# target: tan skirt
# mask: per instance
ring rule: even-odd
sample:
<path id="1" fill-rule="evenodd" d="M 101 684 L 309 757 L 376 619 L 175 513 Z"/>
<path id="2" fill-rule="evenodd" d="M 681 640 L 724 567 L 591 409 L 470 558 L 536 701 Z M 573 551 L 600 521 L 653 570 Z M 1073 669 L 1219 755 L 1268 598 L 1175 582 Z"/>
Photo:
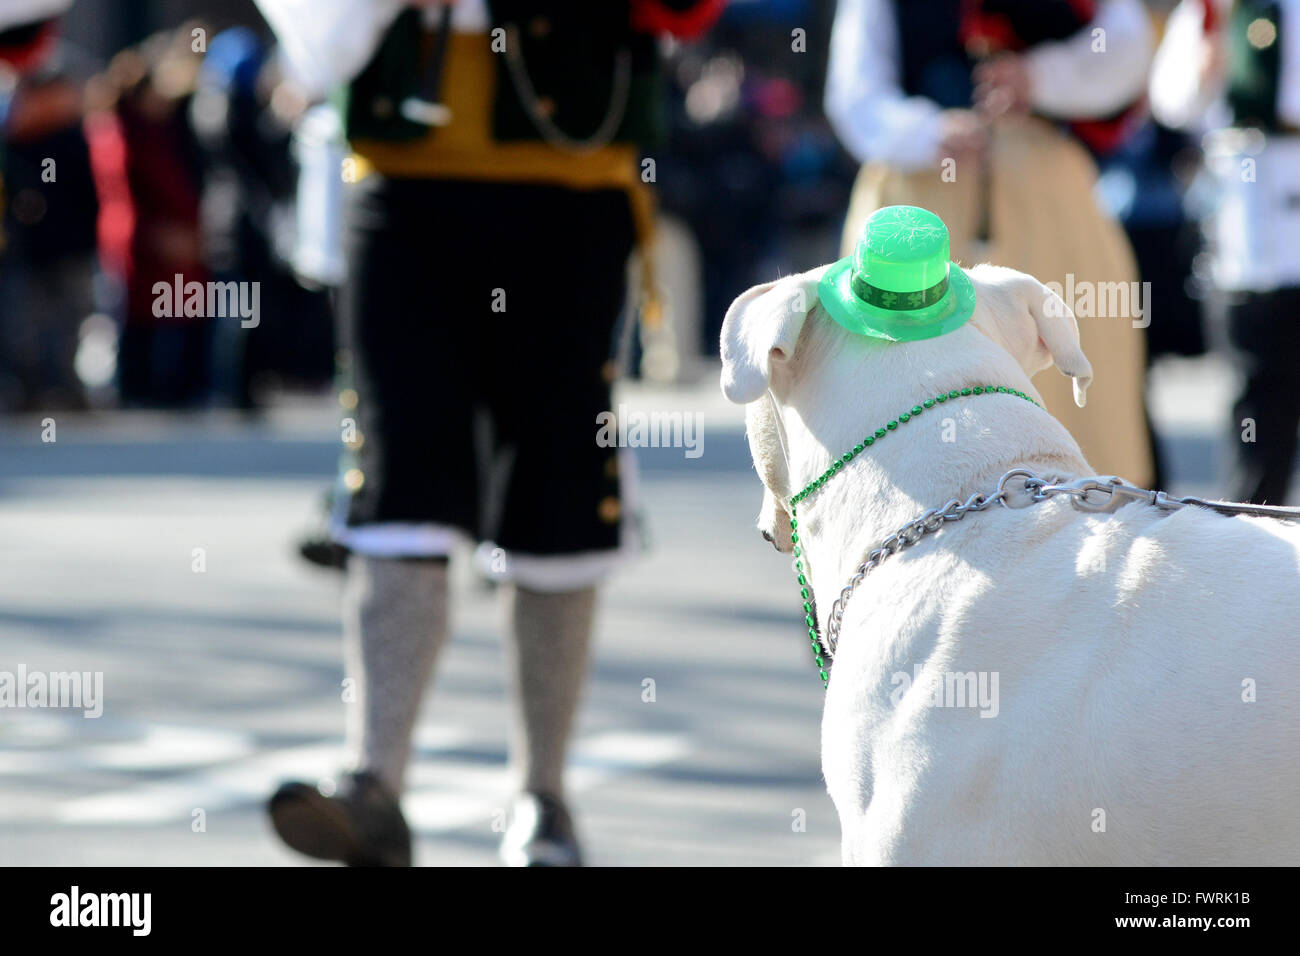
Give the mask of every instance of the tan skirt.
<path id="1" fill-rule="evenodd" d="M 944 182 L 938 170 L 904 173 L 881 164 L 865 164 L 855 183 L 843 238 L 843 255 L 850 253 L 869 214 L 881 206 L 909 203 L 935 211 L 949 227 L 953 260 L 967 266 L 986 261 L 1029 273 L 1043 282 L 1058 282 L 1062 289 L 1085 290 L 1083 283 L 1135 283 L 1139 275 L 1123 229 L 1097 206 L 1092 194 L 1097 175 L 1091 158 L 1079 144 L 1048 123 L 1034 118 L 1005 118 L 995 125 L 991 144 L 992 168 L 989 196 L 990 238 L 986 243 L 975 240 L 983 181 L 978 167 L 957 165 L 954 181 Z M 1091 466 L 1101 474 L 1116 474 L 1147 487 L 1154 477 L 1150 434 L 1144 417 L 1145 335 L 1129 314 L 1106 316 L 1095 308 L 1092 315 L 1078 315 L 1082 346 L 1093 367 L 1095 376 L 1084 410 L 1074 405 L 1069 379 L 1051 367 L 1033 379 L 1050 410 L 1074 436 Z M 1084 303 L 1076 291 L 1075 301 L 1066 300 L 1072 307 Z"/>

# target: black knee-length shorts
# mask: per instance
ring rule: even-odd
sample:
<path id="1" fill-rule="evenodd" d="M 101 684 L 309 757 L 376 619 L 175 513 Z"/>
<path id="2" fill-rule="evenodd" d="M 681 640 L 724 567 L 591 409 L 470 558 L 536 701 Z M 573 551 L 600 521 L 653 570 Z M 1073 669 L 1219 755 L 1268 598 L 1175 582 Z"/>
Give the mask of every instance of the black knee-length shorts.
<path id="1" fill-rule="evenodd" d="M 587 191 L 544 185 L 401 179 L 371 176 L 351 188 L 347 213 L 348 278 L 340 297 L 342 383 L 354 393 L 358 436 L 345 460 L 350 494 L 345 515 L 348 526 L 389 522 L 446 524 L 510 550 L 543 556 L 618 547 L 621 505 L 616 449 L 597 446 L 597 415 L 610 409 L 614 330 L 624 303 L 626 262 L 635 236 L 627 195 L 619 190 Z"/>

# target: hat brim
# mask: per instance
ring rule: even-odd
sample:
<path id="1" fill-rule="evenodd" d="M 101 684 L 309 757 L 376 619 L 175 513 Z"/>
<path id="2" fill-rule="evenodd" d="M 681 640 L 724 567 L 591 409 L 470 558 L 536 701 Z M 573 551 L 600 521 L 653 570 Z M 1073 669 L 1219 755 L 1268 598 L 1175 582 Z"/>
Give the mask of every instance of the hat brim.
<path id="1" fill-rule="evenodd" d="M 819 301 L 834 320 L 848 331 L 892 341 L 912 341 L 936 337 L 955 330 L 967 322 L 973 314 L 976 303 L 976 293 L 970 278 L 956 263 L 950 263 L 948 290 L 942 299 L 932 305 L 915 310 L 891 310 L 868 304 L 854 294 L 851 287 L 852 256 L 836 261 L 823 275 L 818 288 Z"/>

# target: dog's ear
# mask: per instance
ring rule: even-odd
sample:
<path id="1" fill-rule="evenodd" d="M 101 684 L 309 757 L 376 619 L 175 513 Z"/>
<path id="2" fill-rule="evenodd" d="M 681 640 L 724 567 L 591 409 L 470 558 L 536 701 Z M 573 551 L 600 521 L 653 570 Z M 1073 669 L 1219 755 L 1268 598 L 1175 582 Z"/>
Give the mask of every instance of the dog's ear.
<path id="1" fill-rule="evenodd" d="M 757 524 L 758 529 L 777 551 L 789 554 L 793 548 L 792 533 L 789 510 L 771 490 L 765 486 Z"/>
<path id="2" fill-rule="evenodd" d="M 723 364 L 721 383 L 724 394 L 732 402 L 746 404 L 756 400 L 768 389 L 775 366 L 791 359 L 808 313 L 817 303 L 817 283 L 823 269 L 818 270 L 755 286 L 738 297 L 729 308 L 724 320 L 721 337 L 721 353 Z"/>
<path id="3" fill-rule="evenodd" d="M 1063 374 L 1072 377 L 1075 403 L 1081 408 L 1086 404 L 1086 391 L 1093 379 L 1092 368 L 1082 349 L 1076 317 L 1059 295 L 1030 275 L 1002 267 L 980 264 L 967 272 L 976 287 L 977 306 L 973 324 L 1009 352 L 1030 377 L 1054 363 Z"/>

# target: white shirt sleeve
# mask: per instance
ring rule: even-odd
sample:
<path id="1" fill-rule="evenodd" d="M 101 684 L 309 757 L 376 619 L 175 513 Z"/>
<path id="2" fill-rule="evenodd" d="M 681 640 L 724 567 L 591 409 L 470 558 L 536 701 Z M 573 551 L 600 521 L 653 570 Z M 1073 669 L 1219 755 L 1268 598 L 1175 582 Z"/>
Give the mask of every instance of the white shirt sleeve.
<path id="1" fill-rule="evenodd" d="M 309 97 L 316 99 L 325 97 L 335 88 L 349 81 L 362 70 L 374 54 L 386 31 L 406 4 L 403 0 L 256 0 L 256 4 L 276 35 L 291 75 Z"/>
<path id="2" fill-rule="evenodd" d="M 1208 84 L 1201 73 L 1206 41 L 1203 28 L 1206 0 L 1183 0 L 1169 17 L 1164 35 L 1154 61 L 1149 91 L 1152 114 L 1164 125 L 1179 129 L 1226 125 L 1231 122 L 1224 98 L 1226 83 L 1223 74 Z M 1280 121 L 1292 125 L 1300 125 L 1300 0 L 1282 0 L 1282 26 L 1286 33 L 1278 41 L 1281 45 L 1281 67 L 1277 107 Z M 1220 21 L 1231 15 L 1231 0 L 1214 0 Z"/>
<path id="3" fill-rule="evenodd" d="M 1220 88 L 1205 88 L 1201 69 L 1206 40 L 1203 29 L 1205 7 L 1203 0 L 1183 0 L 1169 15 L 1163 37 L 1154 59 L 1149 87 L 1149 98 L 1153 116 L 1161 123 L 1174 129 L 1183 129 L 1195 124 L 1222 93 L 1222 84 L 1215 84 Z"/>
<path id="4" fill-rule="evenodd" d="M 1032 104 L 1038 113 L 1059 119 L 1091 119 L 1111 116 L 1140 98 L 1145 91 L 1153 44 L 1151 23 L 1140 0 L 1103 0 L 1092 22 L 1064 41 L 1039 44 L 1024 54 L 1029 74 Z M 1104 40 L 1104 49 L 1093 48 Z"/>
<path id="5" fill-rule="evenodd" d="M 905 96 L 902 90 L 898 31 L 891 0 L 839 0 L 832 31 L 824 107 L 828 118 L 845 148 L 860 161 L 880 160 L 904 169 L 919 169 L 937 161 L 941 134 L 940 107 L 927 97 Z"/>

